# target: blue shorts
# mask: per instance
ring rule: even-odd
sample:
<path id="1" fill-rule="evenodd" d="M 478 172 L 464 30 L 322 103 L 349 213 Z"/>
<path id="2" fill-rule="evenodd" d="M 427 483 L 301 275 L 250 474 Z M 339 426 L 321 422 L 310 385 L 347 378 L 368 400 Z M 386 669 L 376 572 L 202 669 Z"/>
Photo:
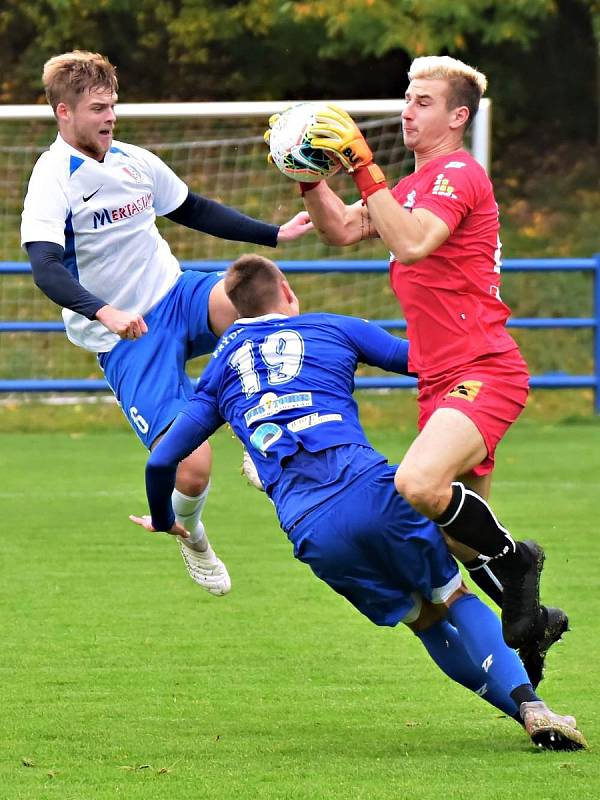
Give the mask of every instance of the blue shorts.
<path id="1" fill-rule="evenodd" d="M 185 364 L 189 359 L 212 352 L 218 340 L 209 327 L 208 303 L 211 290 L 222 278 L 222 274 L 185 271 L 165 296 L 144 318 L 148 326 L 148 332 L 136 341 L 121 340 L 109 353 L 98 354 L 99 363 L 124 413 L 138 436 L 147 448 L 172 422 L 179 411 L 193 393 L 194 385 L 185 372 Z"/>
<path id="2" fill-rule="evenodd" d="M 294 545 L 294 555 L 309 566 L 315 574 L 346 599 L 375 624 L 383 626 L 394 626 L 401 621 L 415 621 L 422 597 L 437 604 L 446 601 L 461 584 L 460 572 L 435 524 L 415 511 L 396 490 L 394 484 L 395 467 L 386 464 L 370 470 L 330 501 L 324 503 L 301 520 L 287 535 Z"/>

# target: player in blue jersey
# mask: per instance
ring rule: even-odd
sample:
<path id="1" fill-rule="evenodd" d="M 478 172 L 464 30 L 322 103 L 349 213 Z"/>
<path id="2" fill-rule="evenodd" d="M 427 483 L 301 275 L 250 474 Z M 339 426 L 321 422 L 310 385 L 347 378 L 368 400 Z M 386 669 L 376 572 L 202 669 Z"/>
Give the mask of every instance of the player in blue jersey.
<path id="1" fill-rule="evenodd" d="M 262 256 L 240 257 L 226 272 L 225 290 L 242 316 L 222 336 L 193 396 L 147 461 L 146 484 L 151 515 L 130 518 L 147 530 L 187 535 L 173 511 L 171 499 L 178 463 L 227 421 L 251 454 L 261 480 L 297 557 L 376 625 L 394 626 L 402 621 L 414 631 L 442 671 L 524 725 L 535 744 L 548 749 L 581 749 L 587 745 L 573 718 L 555 715 L 535 693 L 516 653 L 504 643 L 499 617 L 465 588 L 457 566 L 435 524 L 414 510 L 394 488 L 395 469 L 370 445 L 359 422 L 357 405 L 352 396 L 355 369 L 359 361 L 399 372 L 407 372 L 408 343 L 363 320 L 322 313 L 300 315 L 297 298 L 277 266 Z"/>
<path id="2" fill-rule="evenodd" d="M 58 124 L 58 137 L 34 166 L 23 208 L 21 238 L 30 259 L 35 283 L 48 297 L 62 307 L 68 338 L 75 344 L 96 353 L 107 380 L 132 427 L 145 446 L 152 449 L 192 392 L 192 385 L 184 370 L 186 360 L 211 352 L 219 336 L 236 318 L 218 274 L 183 272 L 155 225 L 158 216 L 217 237 L 272 246 L 297 238 L 312 228 L 304 211 L 280 226 L 264 223 L 192 192 L 156 155 L 142 148 L 113 140 L 118 85 L 114 67 L 100 54 L 77 51 L 53 57 L 44 66 L 43 83 Z M 173 497 L 177 517 L 192 534 L 180 548 L 191 577 L 214 595 L 225 594 L 231 586 L 228 572 L 209 545 L 200 516 L 208 491 L 211 462 L 210 448 L 206 443 L 180 465 Z"/>

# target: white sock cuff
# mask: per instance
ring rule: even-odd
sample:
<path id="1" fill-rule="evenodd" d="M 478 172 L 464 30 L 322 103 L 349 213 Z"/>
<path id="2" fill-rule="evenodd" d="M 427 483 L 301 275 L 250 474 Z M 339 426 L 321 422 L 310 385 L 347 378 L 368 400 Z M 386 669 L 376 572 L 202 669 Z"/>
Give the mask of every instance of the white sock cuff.
<path id="1" fill-rule="evenodd" d="M 210 479 L 205 488 L 200 495 L 193 497 L 185 494 L 176 489 L 173 490 L 172 497 L 172 503 L 174 511 L 177 516 L 186 517 L 192 516 L 196 513 L 201 513 L 207 498 L 210 488 Z"/>

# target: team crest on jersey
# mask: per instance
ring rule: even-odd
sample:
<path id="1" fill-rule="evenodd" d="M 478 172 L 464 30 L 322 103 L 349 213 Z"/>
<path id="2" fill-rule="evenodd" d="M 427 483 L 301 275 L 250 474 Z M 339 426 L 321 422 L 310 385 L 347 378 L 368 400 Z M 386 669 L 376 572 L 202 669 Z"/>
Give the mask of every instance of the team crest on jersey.
<path id="1" fill-rule="evenodd" d="M 416 190 L 413 190 L 407 194 L 406 200 L 403 205 L 404 208 L 411 209 L 414 207 L 416 200 Z"/>
<path id="2" fill-rule="evenodd" d="M 449 179 L 447 179 L 443 173 L 437 175 L 432 191 L 432 194 L 436 195 L 449 197 L 453 199 L 457 197 L 454 193 L 454 187 L 450 183 Z"/>
<path id="3" fill-rule="evenodd" d="M 469 402 L 473 402 L 477 396 L 483 384 L 481 381 L 464 381 L 456 385 L 450 392 L 445 395 L 444 399 L 452 397 L 466 400 Z"/>
<path id="4" fill-rule="evenodd" d="M 134 166 L 129 165 L 122 168 L 124 172 L 128 175 L 137 183 L 140 183 L 144 180 L 141 174 Z"/>

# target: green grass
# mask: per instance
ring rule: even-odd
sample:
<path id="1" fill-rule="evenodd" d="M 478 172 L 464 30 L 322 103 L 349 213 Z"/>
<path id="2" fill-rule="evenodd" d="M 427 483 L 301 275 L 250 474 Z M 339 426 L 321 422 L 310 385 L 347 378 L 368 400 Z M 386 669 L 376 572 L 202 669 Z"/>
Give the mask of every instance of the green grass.
<path id="1" fill-rule="evenodd" d="M 544 600 L 567 607 L 574 628 L 550 657 L 542 694 L 560 712 L 575 713 L 592 746 L 588 753 L 538 753 L 515 724 L 438 673 L 415 638 L 405 629 L 376 629 L 293 558 L 268 501 L 238 478 L 239 447 L 225 431 L 215 437 L 215 476 L 205 519 L 214 544 L 229 566 L 235 588 L 228 597 L 212 598 L 191 583 L 172 539 L 142 533 L 126 517 L 145 510 L 143 482 L 144 451 L 125 427 L 100 419 L 101 430 L 89 424 L 61 432 L 5 432 L 0 434 L 1 566 L 2 640 L 0 660 L 3 705 L 0 744 L 0 796 L 2 800 L 191 799 L 228 800 L 258 798 L 327 800 L 421 798 L 563 800 L 566 796 L 594 800 L 600 796 L 596 667 L 600 657 L 599 614 L 600 547 L 596 524 L 600 468 L 600 426 L 597 422 L 546 424 L 527 417 L 512 430 L 500 450 L 493 503 L 502 520 L 519 536 L 534 536 L 544 543 L 548 557 L 543 586 Z M 380 417 L 370 408 L 372 441 L 395 460 L 410 441 L 411 424 L 389 426 L 389 400 Z"/>

